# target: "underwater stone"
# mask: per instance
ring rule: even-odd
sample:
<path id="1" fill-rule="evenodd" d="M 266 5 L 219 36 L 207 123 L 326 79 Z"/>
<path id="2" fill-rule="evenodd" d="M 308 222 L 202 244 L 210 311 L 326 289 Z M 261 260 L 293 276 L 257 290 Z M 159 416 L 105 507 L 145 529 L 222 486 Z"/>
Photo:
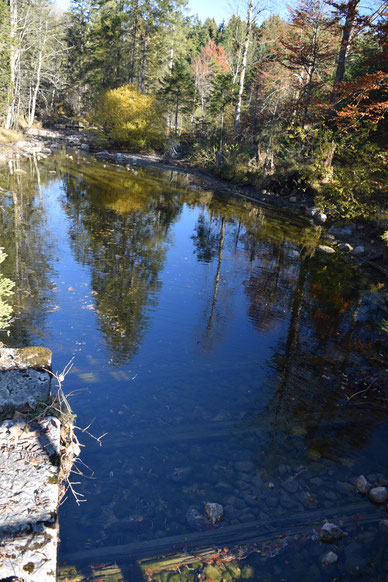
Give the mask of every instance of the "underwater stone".
<path id="1" fill-rule="evenodd" d="M 320 531 L 320 541 L 327 543 L 332 543 L 347 536 L 348 534 L 340 529 L 339 527 L 332 523 L 326 522 L 322 527 Z"/>
<path id="2" fill-rule="evenodd" d="M 385 487 L 375 487 L 369 490 L 369 499 L 374 503 L 379 504 L 383 504 L 387 502 L 388 500 L 388 489 Z"/>
<path id="3" fill-rule="evenodd" d="M 365 254 L 365 247 L 361 245 L 357 246 L 351 251 L 351 253 L 352 255 L 357 256 L 364 254 Z"/>
<path id="4" fill-rule="evenodd" d="M 349 226 L 339 227 L 332 226 L 329 230 L 328 233 L 333 235 L 337 237 L 341 237 L 350 236 L 352 235 L 353 231 L 352 227 Z"/>
<path id="5" fill-rule="evenodd" d="M 222 505 L 217 503 L 206 503 L 205 506 L 205 510 L 207 517 L 212 525 L 214 525 L 219 522 L 223 520 L 224 516 L 224 510 Z"/>
<path id="6" fill-rule="evenodd" d="M 361 494 L 362 495 L 367 495 L 370 490 L 371 490 L 372 486 L 365 477 L 364 475 L 359 475 L 361 476 L 357 477 L 354 483 L 357 492 Z"/>
<path id="7" fill-rule="evenodd" d="M 200 514 L 195 507 L 190 507 L 186 513 L 186 520 L 188 524 L 192 527 L 197 530 L 203 530 L 207 529 L 212 526 L 206 516 Z"/>
<path id="8" fill-rule="evenodd" d="M 318 248 L 318 250 L 324 253 L 329 254 L 334 254 L 335 252 L 335 250 L 333 248 L 326 245 L 320 245 L 316 248 Z"/>
<path id="9" fill-rule="evenodd" d="M 335 553 L 330 551 L 323 556 L 322 560 L 322 564 L 326 566 L 334 565 L 338 560 L 338 555 Z"/>
<path id="10" fill-rule="evenodd" d="M 339 250 L 340 250 L 344 252 L 350 252 L 354 249 L 353 248 L 349 243 L 340 243 L 338 246 Z"/>

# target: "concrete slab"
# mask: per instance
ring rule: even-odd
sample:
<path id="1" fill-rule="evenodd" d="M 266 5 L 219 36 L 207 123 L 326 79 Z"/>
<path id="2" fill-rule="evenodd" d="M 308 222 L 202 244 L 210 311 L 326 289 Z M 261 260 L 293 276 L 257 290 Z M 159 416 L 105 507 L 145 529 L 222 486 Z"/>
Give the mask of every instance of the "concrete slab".
<path id="1" fill-rule="evenodd" d="M 57 524 L 57 511 L 59 494 L 60 422 L 56 417 L 36 418 L 36 407 L 39 402 L 48 402 L 50 395 L 50 381 L 51 351 L 44 348 L 27 348 L 22 350 L 3 348 L 0 352 L 0 413 L 4 419 L 8 412 L 11 417 L 0 422 L 0 580 L 14 577 L 25 582 L 55 582 L 58 537 Z"/>
<path id="2" fill-rule="evenodd" d="M 55 580 L 57 540 L 57 510 L 59 490 L 58 479 L 58 462 L 60 450 L 60 423 L 57 418 L 49 417 L 41 421 L 29 423 L 21 420 L 5 420 L 0 426 L 0 579 L 9 576 L 16 576 L 28 582 L 43 582 Z"/>

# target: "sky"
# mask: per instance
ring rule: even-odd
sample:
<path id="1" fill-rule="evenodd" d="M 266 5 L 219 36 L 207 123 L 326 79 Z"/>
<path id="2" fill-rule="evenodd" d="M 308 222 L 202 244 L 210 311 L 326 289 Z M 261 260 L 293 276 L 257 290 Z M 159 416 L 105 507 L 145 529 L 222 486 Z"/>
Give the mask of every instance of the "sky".
<path id="1" fill-rule="evenodd" d="M 189 0 L 188 5 L 188 12 L 192 14 L 197 14 L 200 20 L 204 21 L 207 17 L 214 18 L 219 25 L 223 20 L 227 20 L 232 14 L 238 11 L 242 16 L 245 11 L 241 7 L 244 6 L 244 0 L 239 1 L 237 0 Z M 54 0 L 55 4 L 64 10 L 68 8 L 71 0 Z M 278 9 L 272 9 L 271 12 L 279 14 L 284 11 Z M 285 5 L 285 2 L 277 1 L 278 6 Z M 238 6 L 241 8 L 238 10 Z"/>

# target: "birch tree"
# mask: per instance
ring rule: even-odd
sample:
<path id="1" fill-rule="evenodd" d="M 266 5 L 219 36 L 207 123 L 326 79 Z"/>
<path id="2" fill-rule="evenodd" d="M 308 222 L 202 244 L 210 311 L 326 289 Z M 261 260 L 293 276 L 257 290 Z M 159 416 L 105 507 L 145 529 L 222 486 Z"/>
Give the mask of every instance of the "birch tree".
<path id="1" fill-rule="evenodd" d="M 250 0 L 247 10 L 247 19 L 245 35 L 243 46 L 242 55 L 242 61 L 239 82 L 239 87 L 236 108 L 234 126 L 234 134 L 236 137 L 239 132 L 241 114 L 242 100 L 245 79 L 247 66 L 247 62 L 250 39 L 253 20 L 254 14 L 254 0 Z"/>

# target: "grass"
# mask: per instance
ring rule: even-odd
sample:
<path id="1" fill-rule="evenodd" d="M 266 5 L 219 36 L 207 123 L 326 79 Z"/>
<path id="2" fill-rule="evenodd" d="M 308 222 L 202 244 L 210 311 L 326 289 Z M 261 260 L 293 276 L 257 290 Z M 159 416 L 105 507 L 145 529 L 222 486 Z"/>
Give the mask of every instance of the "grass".
<path id="1" fill-rule="evenodd" d="M 24 140 L 24 136 L 20 133 L 15 131 L 3 128 L 0 128 L 0 144 L 12 143 L 15 142 L 19 141 Z"/>

